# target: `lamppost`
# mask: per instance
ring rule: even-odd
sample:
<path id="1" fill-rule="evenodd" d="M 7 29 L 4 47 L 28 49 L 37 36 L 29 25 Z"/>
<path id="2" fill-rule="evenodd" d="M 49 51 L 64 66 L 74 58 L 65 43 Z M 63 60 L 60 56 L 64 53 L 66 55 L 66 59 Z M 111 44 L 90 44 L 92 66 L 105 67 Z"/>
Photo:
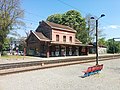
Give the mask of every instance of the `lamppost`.
<path id="1" fill-rule="evenodd" d="M 102 14 L 101 15 L 100 17 L 96 19 L 93 17 L 91 17 L 91 19 L 95 19 L 96 21 L 96 65 L 98 65 L 98 20 L 106 15 Z"/>

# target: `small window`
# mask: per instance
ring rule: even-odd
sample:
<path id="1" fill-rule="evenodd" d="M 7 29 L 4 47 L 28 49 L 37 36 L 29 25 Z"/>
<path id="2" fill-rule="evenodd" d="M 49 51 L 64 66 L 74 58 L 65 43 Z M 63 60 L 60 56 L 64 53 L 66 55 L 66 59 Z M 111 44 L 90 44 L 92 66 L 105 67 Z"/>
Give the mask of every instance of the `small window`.
<path id="1" fill-rule="evenodd" d="M 63 36 L 63 42 L 66 42 L 66 36 Z"/>
<path id="2" fill-rule="evenodd" d="M 59 41 L 59 35 L 56 35 L 56 41 Z"/>
<path id="3" fill-rule="evenodd" d="M 71 35 L 69 39 L 70 41 L 71 43 L 72 41 L 72 37 Z"/>

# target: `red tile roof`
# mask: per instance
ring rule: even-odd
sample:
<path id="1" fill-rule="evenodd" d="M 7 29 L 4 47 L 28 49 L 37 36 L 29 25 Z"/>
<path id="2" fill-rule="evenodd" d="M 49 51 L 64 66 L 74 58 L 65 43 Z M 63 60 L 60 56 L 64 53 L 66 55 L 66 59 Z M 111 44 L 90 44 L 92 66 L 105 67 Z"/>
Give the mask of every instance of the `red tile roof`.
<path id="1" fill-rule="evenodd" d="M 77 44 L 81 44 L 83 43 L 79 41 L 79 40 L 75 38 L 75 43 Z"/>
<path id="2" fill-rule="evenodd" d="M 76 43 L 67 43 L 55 42 L 51 42 L 51 44 L 60 45 L 65 45 L 78 46 L 93 46 L 91 45 L 82 44 L 78 43 L 80 44 Z"/>
<path id="3" fill-rule="evenodd" d="M 41 41 L 49 41 L 51 40 L 46 37 L 40 32 L 31 32 Z"/>
<path id="4" fill-rule="evenodd" d="M 74 32 L 75 34 L 76 30 L 73 29 L 68 26 L 63 25 L 54 23 L 53 22 L 45 21 L 44 22 L 46 23 L 53 29 L 66 30 L 64 31 Z"/>

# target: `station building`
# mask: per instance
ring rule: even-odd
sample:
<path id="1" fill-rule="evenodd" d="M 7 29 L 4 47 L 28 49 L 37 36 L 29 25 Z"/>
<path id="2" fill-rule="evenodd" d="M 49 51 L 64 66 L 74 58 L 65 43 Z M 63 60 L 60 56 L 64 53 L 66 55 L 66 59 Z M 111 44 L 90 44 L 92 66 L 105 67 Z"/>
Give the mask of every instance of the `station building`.
<path id="1" fill-rule="evenodd" d="M 51 22 L 45 21 L 43 21 L 39 23 L 39 25 L 35 31 L 31 31 L 30 34 L 26 40 L 27 46 L 27 55 L 35 56 L 46 57 L 50 57 L 67 56 L 73 56 L 88 55 L 89 47 L 89 45 L 81 44 L 83 43 L 79 41 L 79 40 L 75 38 L 76 30 L 73 29 L 68 26 L 66 26 L 58 24 Z"/>

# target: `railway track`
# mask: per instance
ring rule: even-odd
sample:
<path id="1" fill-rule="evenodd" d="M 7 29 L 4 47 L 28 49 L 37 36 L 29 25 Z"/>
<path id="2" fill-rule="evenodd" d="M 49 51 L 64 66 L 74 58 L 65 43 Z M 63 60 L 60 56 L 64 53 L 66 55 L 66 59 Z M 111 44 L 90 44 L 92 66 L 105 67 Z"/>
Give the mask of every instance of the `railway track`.
<path id="1" fill-rule="evenodd" d="M 65 59 L 59 60 L 61 59 L 56 60 L 52 60 L 38 61 L 25 62 L 15 63 L 4 64 L 0 64 L 0 75 L 3 75 L 15 73 L 28 71 L 42 69 L 50 68 L 55 67 L 65 66 L 69 65 L 80 64 L 84 63 L 95 62 L 95 57 L 82 57 L 80 58 L 73 58 Z M 108 60 L 120 58 L 120 55 L 110 55 L 106 56 L 101 56 L 99 57 L 99 61 L 103 61 Z"/>

